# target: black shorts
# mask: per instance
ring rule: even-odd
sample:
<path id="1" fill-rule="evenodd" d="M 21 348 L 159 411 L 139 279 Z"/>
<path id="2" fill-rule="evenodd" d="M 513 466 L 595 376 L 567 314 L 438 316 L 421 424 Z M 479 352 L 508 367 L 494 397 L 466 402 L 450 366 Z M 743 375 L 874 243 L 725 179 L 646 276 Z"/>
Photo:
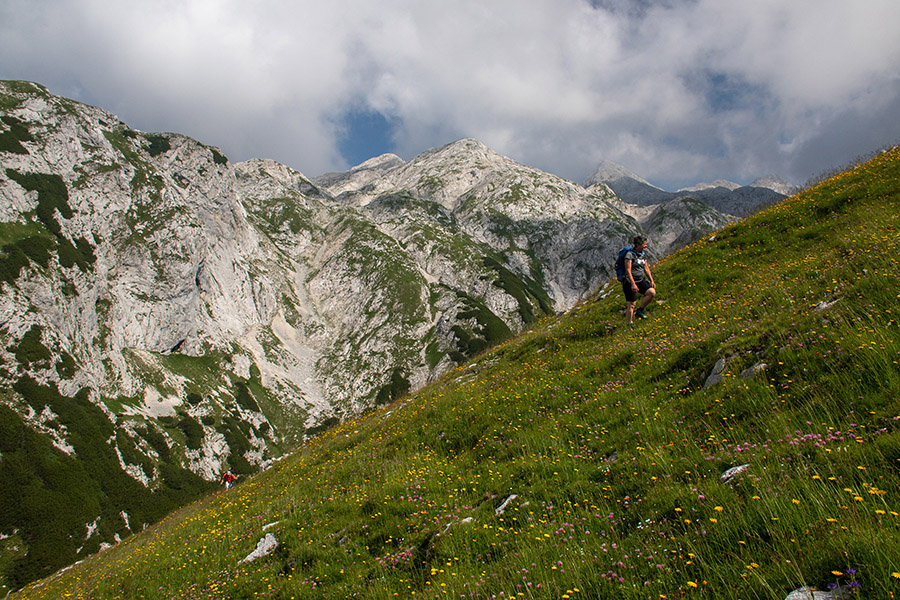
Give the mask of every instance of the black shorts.
<path id="1" fill-rule="evenodd" d="M 637 299 L 637 293 L 634 292 L 631 286 L 631 282 L 626 279 L 622 282 L 622 286 L 625 297 L 628 302 L 635 302 Z M 641 294 L 645 294 L 652 286 L 648 280 L 645 279 L 635 282 Z"/>

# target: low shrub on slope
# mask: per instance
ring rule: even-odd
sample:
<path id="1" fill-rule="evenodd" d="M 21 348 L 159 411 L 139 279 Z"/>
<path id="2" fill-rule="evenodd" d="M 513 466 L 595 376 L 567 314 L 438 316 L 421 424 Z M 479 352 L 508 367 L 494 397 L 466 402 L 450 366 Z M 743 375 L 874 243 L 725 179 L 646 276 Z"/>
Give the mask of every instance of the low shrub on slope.
<path id="1" fill-rule="evenodd" d="M 800 586 L 837 587 L 866 598 L 900 597 L 900 382 L 898 324 L 900 313 L 900 150 L 894 149 L 760 214 L 706 238 L 655 266 L 660 301 L 632 331 L 623 326 L 621 294 L 617 289 L 496 348 L 427 389 L 331 431 L 266 472 L 181 510 L 147 531 L 15 596 L 22 598 L 450 598 L 783 598 Z M 254 561 L 241 562 L 268 532 L 280 543 L 274 552 Z"/>

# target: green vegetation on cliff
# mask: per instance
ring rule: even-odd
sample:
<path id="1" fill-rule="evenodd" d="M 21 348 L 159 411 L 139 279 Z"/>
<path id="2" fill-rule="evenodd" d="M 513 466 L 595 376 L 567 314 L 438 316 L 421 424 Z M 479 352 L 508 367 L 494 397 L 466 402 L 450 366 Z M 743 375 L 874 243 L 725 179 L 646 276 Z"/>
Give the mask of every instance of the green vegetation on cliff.
<path id="1" fill-rule="evenodd" d="M 132 531 L 158 520 L 171 510 L 210 490 L 212 486 L 189 471 L 165 461 L 158 462 L 161 478 L 155 489 L 148 489 L 120 468 L 120 460 L 142 455 L 134 449 L 134 441 L 116 430 L 103 411 L 90 401 L 86 390 L 72 398 L 62 396 L 54 386 L 41 385 L 26 375 L 13 388 L 35 414 L 51 420 L 69 434 L 64 444 L 32 429 L 9 407 L 0 405 L 0 529 L 5 535 L 16 534 L 19 553 L 3 564 L 0 579 L 4 588 L 14 589 L 100 550 L 100 541 L 130 535 Z M 158 448 L 169 451 L 163 439 Z M 40 349 L 40 340 L 30 345 Z"/>

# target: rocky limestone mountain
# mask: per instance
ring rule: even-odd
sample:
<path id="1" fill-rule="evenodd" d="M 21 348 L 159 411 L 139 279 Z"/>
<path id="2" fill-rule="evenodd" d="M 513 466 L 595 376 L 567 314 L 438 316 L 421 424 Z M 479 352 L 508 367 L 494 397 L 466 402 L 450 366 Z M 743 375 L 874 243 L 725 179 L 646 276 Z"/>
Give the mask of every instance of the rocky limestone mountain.
<path id="1" fill-rule="evenodd" d="M 603 160 L 593 174 L 584 181 L 583 186 L 588 189 L 598 184 L 603 184 L 607 186 L 622 200 L 630 204 L 644 206 L 661 203 L 670 198 L 669 193 L 635 174 L 623 166 L 608 160 Z"/>
<path id="2" fill-rule="evenodd" d="M 610 161 L 603 161 L 595 173 L 584 182 L 585 188 L 604 182 L 620 199 L 629 204 L 641 206 L 655 206 L 685 198 L 691 198 L 699 201 L 726 215 L 745 217 L 798 191 L 797 187 L 775 176 L 761 177 L 749 185 L 743 186 L 724 180 L 717 180 L 711 183 L 701 183 L 673 192 L 668 192 L 651 184 L 620 165 Z"/>
<path id="3" fill-rule="evenodd" d="M 408 239 L 421 237 L 423 230 L 438 230 L 449 241 L 461 234 L 495 257 L 503 257 L 504 268 L 533 288 L 540 287 L 543 304 L 564 310 L 594 291 L 611 273 L 608 257 L 611 248 L 627 238 L 640 227 L 615 205 L 616 197 L 605 185 L 587 190 L 571 182 L 513 161 L 494 152 L 476 140 L 464 139 L 441 148 L 425 152 L 408 163 L 395 164 L 388 169 L 357 167 L 343 177 L 330 175 L 312 180 L 334 195 L 337 202 L 357 207 L 361 213 L 369 215 L 382 229 L 406 244 Z M 425 245 L 414 243 L 409 249 L 423 265 L 435 254 L 434 241 Z M 425 270 L 446 275 L 446 267 L 430 266 Z M 519 302 L 512 307 L 525 314 L 530 310 Z M 362 173 L 377 169 L 377 173 L 367 177 Z M 439 254 L 445 256 L 452 251 L 448 248 Z M 424 211 L 414 206 L 427 207 Z"/>
<path id="4" fill-rule="evenodd" d="M 179 134 L 137 132 L 106 111 L 54 96 L 39 84 L 0 81 L 0 477 L 15 483 L 4 487 L 0 517 L 0 556 L 14 566 L 13 581 L 21 584 L 129 534 L 211 487 L 224 470 L 250 473 L 330 424 L 416 389 L 547 314 L 568 309 L 609 282 L 616 250 L 638 232 L 658 238 L 657 256 L 724 224 L 728 219 L 701 204 L 686 201 L 640 216 L 602 183 L 586 188 L 502 157 L 474 140 L 461 140 L 405 162 L 392 154 L 375 158 L 348 172 L 312 179 L 268 159 L 232 164 L 219 150 Z"/>

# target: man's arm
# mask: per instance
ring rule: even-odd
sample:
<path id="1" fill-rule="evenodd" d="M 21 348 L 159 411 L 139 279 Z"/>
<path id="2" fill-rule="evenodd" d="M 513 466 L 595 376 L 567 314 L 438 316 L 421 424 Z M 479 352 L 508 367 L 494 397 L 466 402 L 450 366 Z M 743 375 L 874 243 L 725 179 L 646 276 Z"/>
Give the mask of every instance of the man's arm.
<path id="1" fill-rule="evenodd" d="M 651 271 L 648 265 L 644 265 L 644 270 L 650 282 L 652 287 L 656 287 Z"/>

